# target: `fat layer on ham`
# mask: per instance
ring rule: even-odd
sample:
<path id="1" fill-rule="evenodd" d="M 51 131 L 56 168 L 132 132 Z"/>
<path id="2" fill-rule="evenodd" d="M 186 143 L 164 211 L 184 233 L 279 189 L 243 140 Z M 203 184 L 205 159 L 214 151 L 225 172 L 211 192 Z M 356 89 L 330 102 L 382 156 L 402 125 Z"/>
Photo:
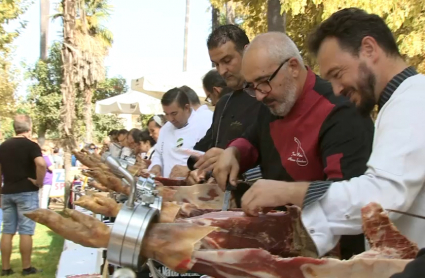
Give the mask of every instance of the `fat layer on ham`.
<path id="1" fill-rule="evenodd" d="M 356 259 L 343 261 L 335 259 L 318 259 L 302 257 L 288 258 L 284 258 L 272 255 L 267 251 L 259 249 L 240 249 L 236 250 L 201 250 L 193 252 L 193 258 L 190 264 L 192 265 L 192 271 L 218 278 L 370 278 L 388 278 L 393 274 L 402 271 L 409 260 L 379 259 Z"/>

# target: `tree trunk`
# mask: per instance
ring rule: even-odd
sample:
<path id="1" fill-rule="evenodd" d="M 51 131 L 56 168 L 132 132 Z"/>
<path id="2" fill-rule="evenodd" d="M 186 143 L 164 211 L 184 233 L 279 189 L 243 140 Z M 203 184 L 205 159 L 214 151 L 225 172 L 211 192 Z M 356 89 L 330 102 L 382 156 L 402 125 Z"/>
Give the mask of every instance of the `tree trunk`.
<path id="1" fill-rule="evenodd" d="M 46 62 L 48 54 L 48 41 L 49 19 L 49 0 L 40 0 L 40 59 Z"/>
<path id="2" fill-rule="evenodd" d="M 63 101 L 61 109 L 61 121 L 62 141 L 64 152 L 65 178 L 65 206 L 68 204 L 70 196 L 70 191 L 73 178 L 71 174 L 71 153 L 72 149 L 76 148 L 76 144 L 74 136 L 74 125 L 76 116 L 75 111 L 75 99 L 76 95 L 75 88 L 75 68 L 74 66 L 76 53 L 72 53 L 76 50 L 74 38 L 75 31 L 76 5 L 75 0 L 62 0 L 63 12 L 63 44 L 62 51 L 63 73 L 63 80 L 61 86 L 61 90 L 63 97 Z"/>
<path id="3" fill-rule="evenodd" d="M 92 104 L 93 88 L 87 87 L 85 90 L 85 100 L 83 110 L 85 120 L 86 132 L 86 138 L 85 142 L 88 143 L 93 143 L 93 132 L 92 111 Z"/>
<path id="4" fill-rule="evenodd" d="M 188 38 L 189 20 L 189 16 L 190 0 L 186 0 L 186 11 L 185 20 L 184 39 L 184 48 L 183 67 L 183 71 L 187 71 L 187 65 L 188 47 Z"/>
<path id="5" fill-rule="evenodd" d="M 233 1 L 229 1 L 225 3 L 226 13 L 226 23 L 229 24 L 235 24 L 235 13 L 233 5 L 234 4 Z"/>
<path id="6" fill-rule="evenodd" d="M 213 6 L 212 7 L 212 31 L 213 31 L 219 27 L 220 25 L 219 19 L 220 17 L 220 13 L 219 9 L 218 9 Z"/>
<path id="7" fill-rule="evenodd" d="M 286 13 L 281 14 L 281 5 L 280 0 L 268 0 L 267 18 L 268 28 L 269 33 L 271 31 L 286 32 Z"/>
<path id="8" fill-rule="evenodd" d="M 220 10 L 212 6 L 212 32 L 220 26 Z M 212 67 L 214 68 L 215 67 L 215 63 L 212 63 Z"/>

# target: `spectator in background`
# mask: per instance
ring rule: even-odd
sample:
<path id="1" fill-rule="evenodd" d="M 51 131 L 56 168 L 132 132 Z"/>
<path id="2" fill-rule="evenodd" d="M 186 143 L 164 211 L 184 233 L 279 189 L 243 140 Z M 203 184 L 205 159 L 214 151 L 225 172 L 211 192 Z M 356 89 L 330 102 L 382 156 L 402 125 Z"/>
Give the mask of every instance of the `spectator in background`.
<path id="1" fill-rule="evenodd" d="M 138 154 L 137 151 L 138 144 L 135 142 L 139 140 L 138 138 L 141 131 L 142 130 L 136 129 L 138 128 L 134 128 L 130 130 L 127 135 L 127 143 L 128 147 L 132 149 L 136 154 Z"/>
<path id="2" fill-rule="evenodd" d="M 59 153 L 59 148 L 55 147 L 53 150 L 53 155 L 52 155 L 54 167 L 56 169 L 63 169 L 64 163 L 62 156 Z"/>
<path id="3" fill-rule="evenodd" d="M 109 147 L 111 140 L 109 136 L 104 138 L 102 144 L 102 148 L 100 152 L 100 156 L 101 155 L 106 152 L 109 152 Z"/>
<path id="4" fill-rule="evenodd" d="M 200 118 L 201 121 L 206 125 L 210 126 L 212 122 L 213 114 L 213 113 L 208 107 L 206 104 L 202 105 L 201 106 L 199 98 L 197 94 L 194 90 L 187 86 L 183 86 L 179 88 L 188 96 L 188 97 L 190 104 L 190 105 L 196 112 Z"/>
<path id="5" fill-rule="evenodd" d="M 155 141 L 156 142 L 158 141 L 159 133 L 160 129 L 164 126 L 167 121 L 165 116 L 160 114 L 161 115 L 155 115 L 149 119 L 147 124 L 149 133 L 150 135 Z"/>
<path id="6" fill-rule="evenodd" d="M 45 161 L 47 169 L 46 168 L 46 173 L 44 178 L 43 185 L 39 190 L 39 202 L 40 208 L 45 209 L 49 208 L 48 207 L 50 192 L 52 184 L 54 164 L 53 163 L 50 159 L 51 158 L 50 153 L 50 147 L 46 145 L 42 147 L 42 152 L 43 158 Z"/>
<path id="7" fill-rule="evenodd" d="M 121 129 L 118 133 L 118 141 L 119 143 L 122 148 L 120 156 L 121 159 L 124 159 L 133 155 L 133 150 L 129 147 L 128 140 L 128 134 L 129 132 L 125 129 Z"/>
<path id="8" fill-rule="evenodd" d="M 17 230 L 20 236 L 20 250 L 22 262 L 22 275 L 27 275 L 41 272 L 31 265 L 32 241 L 32 235 L 34 234 L 35 222 L 22 215 L 25 213 L 37 209 L 39 205 L 38 192 L 39 188 L 43 186 L 43 182 L 46 171 L 46 164 L 42 156 L 40 147 L 35 143 L 30 140 L 32 129 L 32 123 L 30 117 L 26 115 L 19 115 L 14 118 L 13 126 L 16 136 L 5 141 L 0 147 L 0 178 L 4 179 L 4 184 L 2 188 L 3 231 L 1 240 L 2 276 L 12 275 L 14 272 L 10 266 L 10 260 L 12 249 L 12 240 Z"/>
<path id="9" fill-rule="evenodd" d="M 110 139 L 111 144 L 113 142 L 117 142 L 118 130 L 114 130 L 116 129 L 112 130 L 108 133 L 108 136 Z"/>
<path id="10" fill-rule="evenodd" d="M 119 142 L 118 139 L 120 135 L 118 130 L 113 130 L 109 133 L 110 135 L 111 141 L 109 145 L 109 151 L 112 157 L 116 158 L 120 158 L 122 147 Z M 121 132 L 121 138 L 123 136 Z M 121 131 L 123 131 L 122 129 Z"/>
<path id="11" fill-rule="evenodd" d="M 156 143 L 155 141 L 150 135 L 148 130 L 143 130 L 139 135 L 139 139 L 138 152 L 145 155 L 142 156 L 143 159 L 151 160 L 152 157 L 155 151 L 154 147 Z"/>
<path id="12" fill-rule="evenodd" d="M 216 69 L 212 69 L 204 76 L 202 81 L 203 85 L 203 87 L 206 97 L 205 101 L 211 103 L 212 106 L 215 106 L 220 98 L 225 95 L 230 93 L 233 91 L 231 88 L 227 87 L 226 83 L 224 79 L 219 73 Z"/>

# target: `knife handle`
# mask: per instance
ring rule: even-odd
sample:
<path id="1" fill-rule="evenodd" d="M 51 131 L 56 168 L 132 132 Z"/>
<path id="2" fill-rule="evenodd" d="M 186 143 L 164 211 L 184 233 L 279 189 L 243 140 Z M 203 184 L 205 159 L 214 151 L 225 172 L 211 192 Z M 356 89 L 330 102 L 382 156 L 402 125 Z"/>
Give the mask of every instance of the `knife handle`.
<path id="1" fill-rule="evenodd" d="M 227 181 L 226 186 L 226 191 L 231 191 L 235 189 L 236 188 L 232 185 L 231 185 L 230 181 Z"/>

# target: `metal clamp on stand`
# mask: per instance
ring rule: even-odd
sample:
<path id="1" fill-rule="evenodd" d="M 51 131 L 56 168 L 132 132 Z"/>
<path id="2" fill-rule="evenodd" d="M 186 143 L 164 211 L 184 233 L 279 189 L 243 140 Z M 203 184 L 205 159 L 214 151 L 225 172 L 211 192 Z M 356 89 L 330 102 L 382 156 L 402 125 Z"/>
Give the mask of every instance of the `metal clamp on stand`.
<path id="1" fill-rule="evenodd" d="M 152 207 L 157 209 L 161 212 L 162 204 L 162 197 L 158 195 L 158 190 L 156 190 L 155 177 L 155 175 L 151 174 L 147 178 L 139 177 L 137 183 L 137 200 L 143 204 L 147 205 L 148 204 Z"/>
<path id="2" fill-rule="evenodd" d="M 162 198 L 156 196 L 155 184 L 151 182 L 149 178 L 145 181 L 141 180 L 140 182 L 119 164 L 117 160 L 110 156 L 105 159 L 106 164 L 114 171 L 121 174 L 131 187 L 129 198 L 122 207 L 116 218 L 111 231 L 110 239 L 108 245 L 107 258 L 110 263 L 124 267 L 130 268 L 136 271 L 140 271 L 144 265 L 148 260 L 140 255 L 142 245 L 144 237 L 151 224 L 157 222 L 159 218 L 159 209 L 162 205 Z M 140 186 L 140 197 L 137 196 L 138 190 Z M 156 271 L 151 275 L 158 277 Z"/>

